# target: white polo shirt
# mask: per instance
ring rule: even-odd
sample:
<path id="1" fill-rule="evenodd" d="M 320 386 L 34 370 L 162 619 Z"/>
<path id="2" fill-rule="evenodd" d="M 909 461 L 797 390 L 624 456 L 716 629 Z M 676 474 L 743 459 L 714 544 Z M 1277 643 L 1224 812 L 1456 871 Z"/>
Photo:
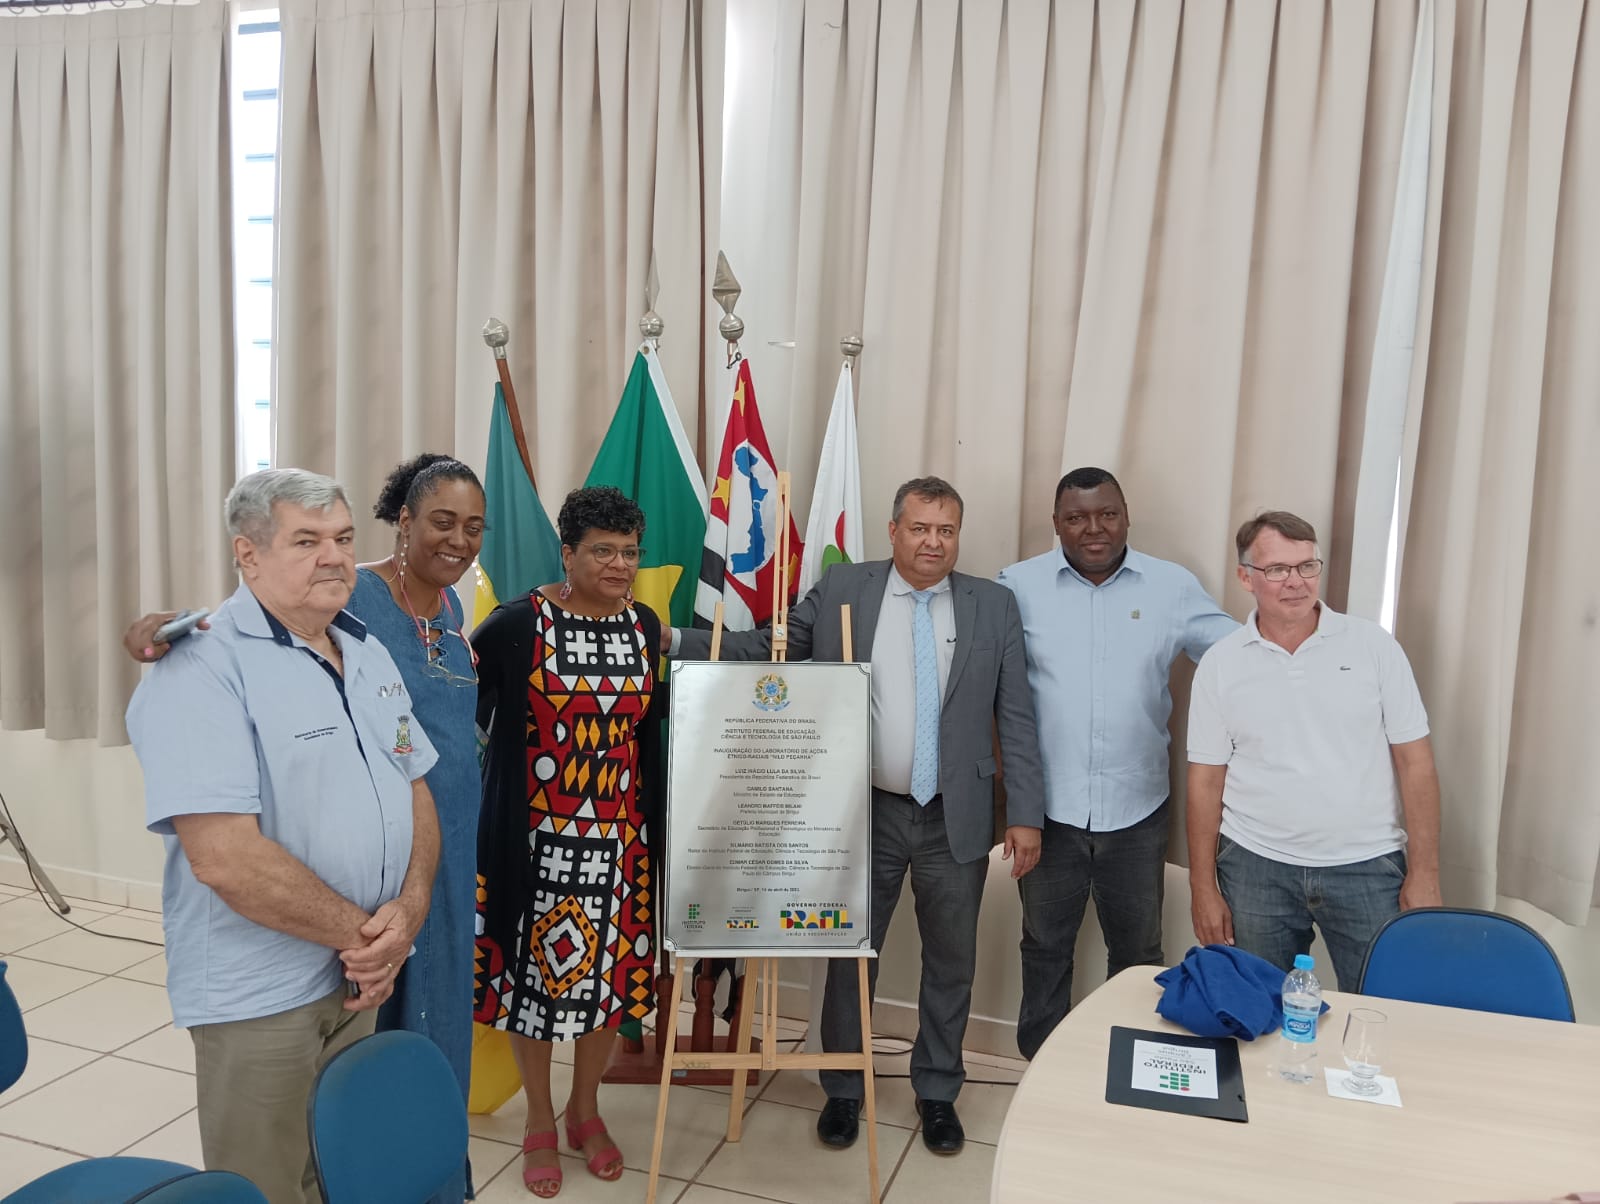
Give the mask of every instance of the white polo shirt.
<path id="1" fill-rule="evenodd" d="M 1261 857 L 1298 866 L 1328 866 L 1364 861 L 1404 847 L 1406 840 L 1391 747 L 1427 736 L 1427 716 L 1409 664 L 1397 642 L 1379 624 L 1335 612 L 1323 603 L 1317 630 L 1292 654 L 1262 636 L 1253 611 L 1243 627 L 1214 644 L 1201 661 L 1194 680 L 1188 723 L 1188 756 L 1191 763 L 1226 766 L 1221 833 Z"/>

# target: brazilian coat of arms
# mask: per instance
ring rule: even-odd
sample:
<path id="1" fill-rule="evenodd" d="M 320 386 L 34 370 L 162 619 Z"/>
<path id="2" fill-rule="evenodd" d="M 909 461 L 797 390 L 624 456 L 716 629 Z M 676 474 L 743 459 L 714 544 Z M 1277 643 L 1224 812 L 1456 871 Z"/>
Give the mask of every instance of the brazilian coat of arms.
<path id="1" fill-rule="evenodd" d="M 789 704 L 787 683 L 783 677 L 775 673 L 768 673 L 759 678 L 755 684 L 755 705 L 762 710 L 772 712 L 784 709 Z"/>

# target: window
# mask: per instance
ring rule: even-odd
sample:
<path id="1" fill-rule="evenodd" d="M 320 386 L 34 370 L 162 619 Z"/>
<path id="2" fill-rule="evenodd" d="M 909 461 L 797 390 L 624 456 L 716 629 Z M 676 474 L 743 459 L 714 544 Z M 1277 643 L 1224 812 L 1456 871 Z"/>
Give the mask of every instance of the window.
<path id="1" fill-rule="evenodd" d="M 237 461 L 240 476 L 273 465 L 273 416 L 272 412 L 274 280 L 281 37 L 278 15 L 273 9 L 240 13 L 234 30 L 232 116 L 236 371 Z"/>

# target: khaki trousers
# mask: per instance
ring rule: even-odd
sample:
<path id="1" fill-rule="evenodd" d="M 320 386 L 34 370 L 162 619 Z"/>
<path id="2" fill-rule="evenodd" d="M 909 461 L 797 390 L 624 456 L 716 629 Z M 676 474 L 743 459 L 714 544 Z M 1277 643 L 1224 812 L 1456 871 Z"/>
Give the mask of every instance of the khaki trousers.
<path id="1" fill-rule="evenodd" d="M 198 1026 L 189 1029 L 195 1047 L 199 1123 L 205 1169 L 231 1171 L 249 1178 L 273 1204 L 317 1204 L 321 1200 L 310 1158 L 306 1108 L 317 1071 L 337 1052 L 374 1031 L 377 1011 L 349 1012 L 342 1009 L 347 993 L 342 985 L 336 992 L 301 1007 L 267 1017 Z"/>

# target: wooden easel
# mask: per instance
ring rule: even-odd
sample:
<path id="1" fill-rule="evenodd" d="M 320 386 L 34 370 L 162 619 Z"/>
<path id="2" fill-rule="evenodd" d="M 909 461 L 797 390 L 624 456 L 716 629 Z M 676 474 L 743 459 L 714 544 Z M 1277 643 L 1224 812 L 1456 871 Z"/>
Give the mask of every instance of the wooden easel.
<path id="1" fill-rule="evenodd" d="M 777 1027 L 778 957 L 759 958 L 762 1044 L 760 1050 L 751 1050 L 756 984 L 747 967 L 737 1023 L 737 1051 L 720 1053 L 677 1050 L 677 1024 L 683 997 L 683 974 L 675 975 L 665 1019 L 665 1036 L 660 1042 L 663 1060 L 646 1204 L 656 1204 L 667 1109 L 675 1070 L 706 1070 L 726 1068 L 733 1072 L 726 1140 L 740 1142 L 748 1076 L 739 1070 L 828 1069 L 860 1070 L 863 1074 L 865 1123 L 867 1134 L 870 1204 L 878 1204 L 880 1197 L 872 1041 L 869 961 L 877 955 L 871 950 L 856 956 L 860 997 L 861 1049 L 858 1053 L 812 1053 L 779 1051 Z M 787 661 L 788 573 L 790 512 L 790 475 L 780 471 L 778 479 L 778 543 L 775 560 L 771 658 L 776 664 Z M 844 662 L 854 660 L 849 605 L 840 607 Z M 724 616 L 722 603 L 716 605 L 709 660 L 719 660 Z M 658 1029 L 662 1017 L 658 998 Z"/>

